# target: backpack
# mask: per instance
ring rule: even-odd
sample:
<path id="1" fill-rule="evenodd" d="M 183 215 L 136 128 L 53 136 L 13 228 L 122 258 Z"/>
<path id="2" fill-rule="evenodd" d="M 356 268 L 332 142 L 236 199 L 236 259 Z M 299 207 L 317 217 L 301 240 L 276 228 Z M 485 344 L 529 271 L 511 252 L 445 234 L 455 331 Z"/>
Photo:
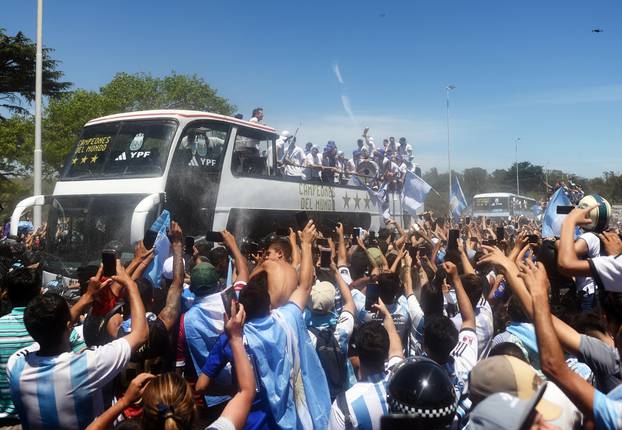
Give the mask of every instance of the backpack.
<path id="1" fill-rule="evenodd" d="M 313 327 L 308 328 L 316 336 L 316 351 L 325 373 L 328 384 L 331 400 L 332 401 L 341 393 L 345 392 L 348 387 L 348 380 L 346 366 L 346 357 L 342 352 L 339 344 L 334 336 L 334 329 L 320 329 Z"/>

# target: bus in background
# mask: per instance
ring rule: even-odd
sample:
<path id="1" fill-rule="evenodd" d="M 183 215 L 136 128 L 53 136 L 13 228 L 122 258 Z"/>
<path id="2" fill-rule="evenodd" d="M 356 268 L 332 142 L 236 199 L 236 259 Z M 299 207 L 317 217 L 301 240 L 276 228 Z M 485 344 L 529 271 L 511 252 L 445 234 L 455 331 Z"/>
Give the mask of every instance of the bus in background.
<path id="1" fill-rule="evenodd" d="M 535 199 L 510 193 L 485 193 L 473 196 L 472 213 L 472 217 L 488 217 L 486 218 L 523 216 L 530 219 L 535 218 L 539 212 L 534 210 L 534 206 L 539 207 L 538 203 Z"/>
<path id="2" fill-rule="evenodd" d="M 164 110 L 117 114 L 91 120 L 85 126 L 77 143 L 68 156 L 65 167 L 52 195 L 29 197 L 18 204 L 13 213 L 11 226 L 16 228 L 24 211 L 35 205 L 41 206 L 48 226 L 45 249 L 43 253 L 44 284 L 62 274 L 65 283 L 77 278 L 81 267 L 99 265 L 102 249 L 113 240 L 122 251 L 121 259 L 130 260 L 135 243 L 143 238 L 146 231 L 163 209 L 167 209 L 188 235 L 200 236 L 209 231 L 231 230 L 240 240 L 245 237 L 257 239 L 284 226 L 296 226 L 296 212 L 306 211 L 326 234 L 338 222 L 343 222 L 347 232 L 354 227 L 378 229 L 381 221 L 377 209 L 364 188 L 360 187 L 304 181 L 302 177 L 283 176 L 277 166 L 275 143 L 278 136 L 274 128 L 222 115 L 194 111 Z"/>

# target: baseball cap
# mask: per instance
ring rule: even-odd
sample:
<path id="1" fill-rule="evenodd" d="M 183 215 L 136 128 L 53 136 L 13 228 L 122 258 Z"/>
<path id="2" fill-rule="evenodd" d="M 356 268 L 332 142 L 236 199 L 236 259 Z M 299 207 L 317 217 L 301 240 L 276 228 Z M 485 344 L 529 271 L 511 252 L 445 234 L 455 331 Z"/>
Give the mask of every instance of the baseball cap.
<path id="1" fill-rule="evenodd" d="M 531 398 L 527 400 L 523 400 L 504 392 L 496 393 L 490 396 L 477 405 L 470 414 L 469 430 L 520 430 L 533 416 L 534 411 L 546 388 L 546 383 L 542 384 Z"/>
<path id="2" fill-rule="evenodd" d="M 281 137 L 285 139 L 289 138 L 291 135 L 291 133 L 289 131 L 285 130 L 283 130 L 280 134 Z"/>
<path id="3" fill-rule="evenodd" d="M 495 393 L 504 392 L 523 400 L 530 400 L 538 390 L 541 381 L 536 372 L 530 365 L 519 359 L 508 355 L 501 355 L 488 358 L 481 361 L 472 369 L 469 382 L 469 395 L 474 404 Z M 535 408 L 541 413 L 546 421 L 551 421 L 561 417 L 562 411 L 559 406 L 543 398 Z"/>
<path id="4" fill-rule="evenodd" d="M 380 249 L 375 247 L 367 248 L 367 252 L 375 267 L 382 267 L 383 262 L 382 259 L 382 253 Z"/>
<path id="5" fill-rule="evenodd" d="M 336 290 L 332 283 L 325 281 L 316 283 L 312 286 L 311 293 L 312 310 L 315 312 L 324 313 L 328 313 L 334 309 L 334 305 Z"/>
<path id="6" fill-rule="evenodd" d="M 203 262 L 195 266 L 192 271 L 191 274 L 190 288 L 194 293 L 214 289 L 218 286 L 219 276 L 214 266 L 209 263 Z"/>
<path id="7" fill-rule="evenodd" d="M 169 280 L 169 281 L 173 279 L 173 264 L 174 258 L 175 257 L 171 256 L 164 261 L 162 271 L 162 275 L 164 279 Z M 182 264 L 183 262 L 185 268 L 185 262 L 182 258 Z"/>

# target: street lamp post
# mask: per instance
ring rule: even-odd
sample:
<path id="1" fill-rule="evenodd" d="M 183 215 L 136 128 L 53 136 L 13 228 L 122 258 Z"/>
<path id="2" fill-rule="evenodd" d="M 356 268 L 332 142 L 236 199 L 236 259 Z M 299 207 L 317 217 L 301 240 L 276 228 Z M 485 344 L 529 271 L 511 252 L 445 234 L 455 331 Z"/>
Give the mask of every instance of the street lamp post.
<path id="1" fill-rule="evenodd" d="M 34 195 L 40 195 L 42 192 L 42 158 L 41 135 L 41 115 L 42 93 L 42 26 L 43 0 L 37 0 L 37 21 L 36 44 L 36 65 L 35 88 L 35 138 L 34 161 Z M 41 223 L 41 206 L 35 205 L 33 209 L 33 223 L 36 229 Z"/>
<path id="2" fill-rule="evenodd" d="M 451 84 L 446 87 L 446 111 L 447 133 L 447 149 L 448 159 L 449 181 L 449 197 L 448 195 L 449 203 L 449 216 L 451 221 L 452 215 L 451 205 L 452 187 L 452 176 L 451 163 L 450 140 L 450 110 L 449 93 L 457 87 Z"/>
<path id="3" fill-rule="evenodd" d="M 519 174 L 518 155 L 518 142 L 520 141 L 520 137 L 515 140 L 515 153 L 516 173 L 516 179 L 517 195 L 520 195 L 519 180 Z"/>

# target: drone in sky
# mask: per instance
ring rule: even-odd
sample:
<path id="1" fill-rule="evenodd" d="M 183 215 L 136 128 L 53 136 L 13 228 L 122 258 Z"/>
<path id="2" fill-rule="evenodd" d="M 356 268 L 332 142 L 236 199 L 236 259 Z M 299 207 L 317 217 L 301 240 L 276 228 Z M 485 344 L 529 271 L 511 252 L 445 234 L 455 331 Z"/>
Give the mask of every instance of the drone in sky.
<path id="1" fill-rule="evenodd" d="M 596 33 L 602 33 L 604 30 L 601 28 L 595 28 L 591 30 L 593 31 L 591 32 Z"/>

